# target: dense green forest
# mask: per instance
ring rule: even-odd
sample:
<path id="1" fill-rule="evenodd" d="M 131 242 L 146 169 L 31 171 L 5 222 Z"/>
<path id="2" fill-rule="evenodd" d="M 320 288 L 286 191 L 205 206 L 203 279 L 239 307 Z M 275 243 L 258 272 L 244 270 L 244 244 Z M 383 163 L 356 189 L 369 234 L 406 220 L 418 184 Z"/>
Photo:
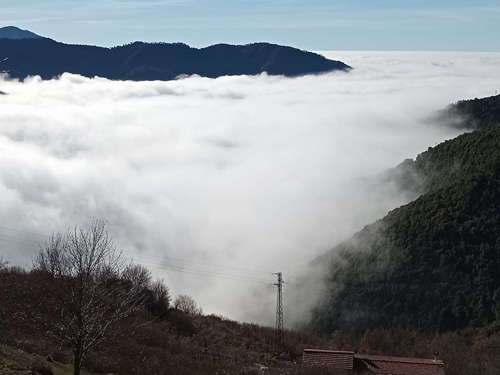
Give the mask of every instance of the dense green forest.
<path id="1" fill-rule="evenodd" d="M 462 100 L 450 105 L 444 109 L 438 112 L 438 119 L 445 122 L 450 122 L 457 127 L 476 130 L 483 129 L 500 123 L 500 95 L 493 96 L 479 99 Z"/>
<path id="2" fill-rule="evenodd" d="M 462 101 L 446 109 L 461 115 L 483 130 L 465 134 L 434 147 L 419 155 L 415 161 L 407 160 L 393 171 L 401 187 L 417 190 L 422 194 L 418 199 L 389 213 L 386 217 L 364 228 L 349 240 L 338 245 L 317 261 L 330 263 L 326 282 L 329 294 L 314 311 L 313 324 L 319 333 L 328 335 L 337 330 L 363 332 L 369 328 L 411 328 L 426 332 L 439 332 L 470 328 L 488 327 L 495 332 L 500 326 L 500 186 L 500 127 L 495 125 L 499 117 L 499 96 L 480 100 Z"/>

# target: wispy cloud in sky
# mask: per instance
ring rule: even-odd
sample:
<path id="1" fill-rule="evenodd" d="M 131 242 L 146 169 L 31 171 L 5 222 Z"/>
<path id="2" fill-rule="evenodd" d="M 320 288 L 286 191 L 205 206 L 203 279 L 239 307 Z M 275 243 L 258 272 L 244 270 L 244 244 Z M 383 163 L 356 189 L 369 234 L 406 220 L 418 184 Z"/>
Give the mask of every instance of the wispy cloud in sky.
<path id="1" fill-rule="evenodd" d="M 0 22 L 9 25 L 16 19 L 17 26 L 24 28 L 34 28 L 32 31 L 63 42 L 113 46 L 137 40 L 170 42 L 181 41 L 198 47 L 223 42 L 242 44 L 258 41 L 267 41 L 291 45 L 307 49 L 332 49 L 365 50 L 369 49 L 400 50 L 499 50 L 495 37 L 499 32 L 497 5 L 493 0 L 483 0 L 468 4 L 445 0 L 434 1 L 404 2 L 394 0 L 373 2 L 361 1 L 281 1 L 161 0 L 138 1 L 134 0 L 66 0 L 45 2 L 34 0 L 9 0 L 2 3 Z"/>

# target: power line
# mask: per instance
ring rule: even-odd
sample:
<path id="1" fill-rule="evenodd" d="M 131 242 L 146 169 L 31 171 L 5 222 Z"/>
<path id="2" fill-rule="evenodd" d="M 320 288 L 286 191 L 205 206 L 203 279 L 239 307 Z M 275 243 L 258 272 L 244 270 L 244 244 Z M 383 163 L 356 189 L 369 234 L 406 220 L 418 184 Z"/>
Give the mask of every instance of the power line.
<path id="1" fill-rule="evenodd" d="M 231 274 L 227 274 L 218 272 L 201 270 L 200 269 L 196 269 L 181 267 L 173 265 L 166 264 L 162 266 L 165 267 L 171 267 L 185 270 L 201 272 L 210 273 L 210 274 L 228 276 L 234 277 L 243 278 L 251 280 L 256 280 L 263 281 L 262 279 L 258 279 L 251 277 L 237 275 Z M 142 261 L 144 263 L 151 265 L 157 266 L 157 264 L 155 263 L 146 262 Z"/>
<path id="2" fill-rule="evenodd" d="M 21 238 L 2 233 L 0 233 L 0 239 L 1 241 L 15 244 L 23 246 L 35 248 L 39 248 L 40 241 L 33 240 L 28 238 Z M 0 226 L 0 229 L 13 232 L 27 234 L 42 237 L 50 237 L 41 234 L 25 231 L 20 230 L 3 226 Z"/>
<path id="3" fill-rule="evenodd" d="M 199 262 L 183 259 L 164 256 L 145 254 L 129 251 L 125 251 L 122 253 L 132 254 L 149 257 L 174 261 L 205 266 L 242 271 L 264 274 L 269 275 L 273 273 L 259 270 L 255 270 L 238 267 L 227 266 L 210 263 Z M 39 247 L 34 245 L 23 243 L 20 241 L 27 241 L 32 242 L 35 244 L 39 244 L 39 242 L 33 240 L 20 238 L 3 234 L 0 234 L 0 237 L 5 237 L 19 241 L 5 240 L 3 241 L 33 247 Z M 41 237 L 50 238 L 50 236 L 32 232 L 24 231 L 4 226 L 0 226 L 0 229 L 3 229 L 16 232 L 21 233 L 39 236 Z M 220 274 L 218 275 L 233 276 L 239 276 L 235 275 Z M 207 272 L 202 270 L 197 270 L 189 269 L 192 271 L 198 271 Z M 258 280 L 262 282 L 262 280 L 256 279 L 252 280 Z M 244 277 L 247 279 L 251 279 L 252 278 Z"/>
<path id="4" fill-rule="evenodd" d="M 306 279 L 301 277 L 297 277 L 291 276 L 288 274 L 287 273 L 287 278 L 292 278 L 297 280 L 301 280 L 305 281 Z"/>
<path id="5" fill-rule="evenodd" d="M 150 257 L 182 262 L 187 263 L 196 264 L 215 267 L 219 268 L 234 269 L 234 270 L 250 272 L 265 274 L 272 274 L 273 272 L 268 271 L 256 270 L 238 267 L 229 266 L 210 263 L 199 262 L 183 259 L 159 255 L 154 255 L 141 253 L 137 252 L 127 251 L 123 251 L 123 253 L 133 254 L 137 255 Z M 0 229 L 4 229 L 21 233 L 39 236 L 47 238 L 51 238 L 51 236 L 33 232 L 25 231 L 3 226 L 0 226 Z M 295 277 L 291 276 L 286 276 L 291 278 L 300 279 Z"/>
<path id="6" fill-rule="evenodd" d="M 1 238 L 0 237 L 0 241 L 11 243 L 23 246 L 35 248 L 39 248 L 37 246 L 29 244 L 22 243 L 18 241 L 13 241 Z"/>
<path id="7" fill-rule="evenodd" d="M 133 254 L 148 257 L 168 260 L 190 264 L 213 267 L 224 269 L 248 272 L 263 274 L 267 275 L 274 274 L 271 272 L 230 266 L 211 263 L 199 262 L 190 260 L 159 255 L 153 255 L 129 251 L 125 251 L 122 253 Z M 34 245 L 21 242 L 22 241 L 28 241 L 39 245 L 38 241 L 10 236 L 4 234 L 0 234 L 0 237 L 6 237 L 10 239 L 18 240 L 18 242 L 0 238 L 1 241 L 15 243 L 24 246 L 36 248 L 40 247 Z M 242 277 L 238 275 L 225 274 L 207 271 L 179 267 L 168 265 L 169 269 L 176 272 L 181 272 L 179 269 L 190 271 L 203 272 L 209 272 L 213 275 L 226 276 L 240 278 Z M 0 229 L 31 235 L 47 238 L 51 238 L 51 236 L 46 235 L 34 232 L 20 230 L 4 226 L 0 226 Z M 261 279 L 257 279 L 249 277 L 243 276 L 247 280 L 251 280 L 254 282 L 262 282 L 269 283 Z M 298 280 L 304 280 L 306 279 L 293 276 L 287 274 L 287 278 L 292 278 Z M 179 268 L 176 270 L 171 268 L 173 267 Z M 148 264 L 152 267 L 152 262 Z M 158 269 L 162 267 L 154 267 Z M 149 263 L 146 260 L 145 263 Z M 154 266 L 158 266 L 155 263 Z"/>
<path id="8" fill-rule="evenodd" d="M 183 259 L 170 257 L 161 255 L 157 255 L 145 254 L 136 252 L 128 251 L 123 251 L 123 253 L 129 254 L 133 254 L 143 256 L 155 258 L 181 262 L 191 264 L 199 265 L 208 266 L 226 269 L 230 269 L 234 270 L 258 273 L 268 275 L 275 274 L 277 273 L 258 270 L 249 269 L 245 268 L 237 267 L 200 262 Z M 305 278 L 297 277 L 286 274 L 287 278 L 291 278 L 302 281 L 306 280 Z M 298 285 L 297 283 L 293 285 Z"/>
<path id="9" fill-rule="evenodd" d="M 10 230 L 11 231 L 27 234 L 39 236 L 49 238 L 52 236 L 49 236 L 42 234 L 31 232 L 19 230 L 16 229 L 3 226 L 0 226 L 0 229 Z"/>
<path id="10" fill-rule="evenodd" d="M 260 270 L 255 270 L 243 268 L 229 266 L 213 264 L 211 263 L 206 263 L 187 260 L 165 256 L 155 255 L 144 254 L 135 252 L 128 251 L 124 251 L 123 253 L 127 253 L 157 258 L 169 260 L 182 262 L 186 263 L 197 264 L 206 266 L 210 266 L 219 268 L 232 269 L 240 271 L 244 271 L 264 274 L 268 275 L 273 273 Z"/>
<path id="11" fill-rule="evenodd" d="M 223 279 L 246 282 L 259 283 L 270 285 L 268 281 L 261 279 L 257 279 L 242 277 L 235 275 L 223 274 L 200 270 L 190 269 L 179 267 L 166 265 L 166 266 L 153 265 L 149 267 L 167 270 L 175 272 L 185 273 L 195 275 Z M 140 261 L 138 264 L 142 264 Z"/>
<path id="12" fill-rule="evenodd" d="M 330 294 L 324 290 L 315 289 L 302 284 L 292 283 L 287 282 L 286 284 L 295 287 L 301 288 L 301 289 L 316 293 L 322 295 L 326 297 L 330 297 Z"/>
<path id="13" fill-rule="evenodd" d="M 270 282 L 266 280 L 231 274 L 227 274 L 210 271 L 189 268 L 185 268 L 177 266 L 170 265 L 160 266 L 156 264 L 148 262 L 134 262 L 137 264 L 143 264 L 149 267 L 162 269 L 171 271 L 176 272 L 208 277 L 215 278 L 238 281 L 257 283 L 265 284 L 270 285 Z M 22 239 L 15 237 L 7 236 L 0 234 L 0 241 L 18 245 L 26 247 L 39 249 L 39 247 L 34 244 L 26 243 L 22 242 Z M 2 238 L 2 236 L 7 237 L 11 239 Z"/>
<path id="14" fill-rule="evenodd" d="M 252 272 L 256 273 L 267 274 L 272 274 L 272 272 L 268 272 L 260 270 L 254 270 L 245 268 L 214 264 L 212 263 L 208 263 L 192 261 L 184 259 L 168 257 L 167 256 L 153 255 L 135 252 L 129 251 L 123 251 L 123 253 L 133 254 L 137 255 L 150 257 L 182 262 L 187 263 L 196 264 L 215 267 L 219 268 L 232 269 L 240 271 Z M 47 235 L 32 232 L 24 231 L 4 226 L 0 226 L 0 229 L 10 230 L 15 232 L 27 234 L 39 236 L 47 238 L 52 237 Z"/>
<path id="15" fill-rule="evenodd" d="M 262 279 L 246 276 L 217 272 L 207 270 L 183 267 L 172 265 L 160 265 L 145 261 L 135 261 L 135 263 L 145 265 L 149 267 L 198 276 L 222 279 L 235 281 L 255 283 L 270 285 L 270 281 Z M 236 267 L 225 266 L 208 263 L 197 262 L 188 260 L 163 256 L 147 255 L 146 256 L 181 262 L 191 264 L 221 268 L 226 269 L 243 270 L 249 272 L 255 272 L 268 275 L 272 274 L 263 271 L 253 270 Z M 24 239 L 3 234 L 0 234 L 0 241 L 14 244 L 26 247 L 38 249 L 39 247 L 38 242 L 34 240 Z M 330 296 L 323 291 L 308 287 L 301 283 L 294 283 L 286 282 L 288 285 L 313 292 L 324 296 Z M 0 228 L 27 234 L 35 234 L 42 237 L 50 237 L 40 234 L 17 230 L 0 226 Z M 288 277 L 300 280 L 304 279 L 286 275 Z M 140 253 L 128 252 L 127 253 L 139 254 Z M 284 280 L 282 283 L 285 284 Z"/>
<path id="16" fill-rule="evenodd" d="M 30 242 L 34 243 L 38 245 L 39 243 L 39 241 L 29 240 L 31 239 L 25 239 L 17 237 L 7 235 L 3 234 L 0 234 L 0 236 L 8 238 L 16 239 L 21 241 Z"/>
<path id="17" fill-rule="evenodd" d="M 275 273 L 249 269 L 237 267 L 218 265 L 216 264 L 199 262 L 165 256 L 145 254 L 129 251 L 124 251 L 123 253 L 133 254 L 138 255 L 150 257 L 175 261 L 192 264 L 199 265 L 209 266 L 226 269 L 231 269 L 235 270 L 259 273 L 268 275 L 273 274 L 277 274 Z M 286 274 L 287 278 L 292 278 L 301 281 L 305 281 L 305 278 L 297 277 Z M 296 286 L 303 287 L 303 286 L 298 284 L 286 282 L 288 284 Z M 143 261 L 149 265 L 153 264 L 146 261 Z M 312 291 L 315 291 L 310 288 L 306 288 Z M 167 267 L 173 267 L 168 265 Z M 237 276 L 236 274 L 231 276 Z"/>
<path id="18" fill-rule="evenodd" d="M 185 273 L 202 276 L 225 279 L 258 283 L 269 284 L 269 281 L 264 280 L 250 277 L 216 272 L 170 265 L 163 265 L 161 266 L 154 263 L 149 262 L 145 261 L 135 261 L 136 263 L 146 265 L 153 268 L 168 270 L 176 272 Z M 325 296 L 329 296 L 326 292 L 321 290 L 312 288 L 302 284 L 286 282 L 282 278 L 282 284 L 286 284 L 313 292 Z M 190 263 L 201 264 L 205 263 L 190 262 Z M 231 267 L 224 267 L 227 268 L 233 268 Z M 165 256 L 160 258 L 166 258 Z M 173 259 L 172 257 L 167 259 Z"/>

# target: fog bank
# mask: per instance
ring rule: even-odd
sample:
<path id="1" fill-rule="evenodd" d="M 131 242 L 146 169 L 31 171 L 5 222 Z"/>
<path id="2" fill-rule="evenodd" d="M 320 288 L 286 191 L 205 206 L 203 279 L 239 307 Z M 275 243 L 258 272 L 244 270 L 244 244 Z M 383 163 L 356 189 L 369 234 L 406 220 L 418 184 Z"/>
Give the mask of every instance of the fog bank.
<path id="1" fill-rule="evenodd" d="M 376 174 L 456 135 L 456 131 L 422 122 L 428 114 L 458 100 L 495 94 L 494 77 L 500 77 L 500 54 L 353 52 L 324 52 L 328 56 L 355 67 L 351 72 L 292 78 L 263 76 L 242 76 L 213 79 L 194 77 L 168 82 L 119 82 L 67 74 L 48 82 L 35 77 L 19 82 L 2 77 L 0 89 L 8 94 L 0 97 L 0 192 L 3 203 L 0 212 L 0 251 L 14 264 L 29 265 L 43 236 L 100 218 L 108 221 L 108 228 L 123 255 L 145 265 L 169 284 L 172 294 L 191 294 L 207 313 L 219 313 L 234 319 L 270 324 L 274 322 L 275 297 L 274 272 L 283 271 L 286 291 L 307 285 L 307 280 L 299 279 L 302 265 L 411 198 L 393 191 L 376 193 L 357 183 L 357 178 Z M 292 325 L 305 309 L 287 305 L 284 322 Z"/>

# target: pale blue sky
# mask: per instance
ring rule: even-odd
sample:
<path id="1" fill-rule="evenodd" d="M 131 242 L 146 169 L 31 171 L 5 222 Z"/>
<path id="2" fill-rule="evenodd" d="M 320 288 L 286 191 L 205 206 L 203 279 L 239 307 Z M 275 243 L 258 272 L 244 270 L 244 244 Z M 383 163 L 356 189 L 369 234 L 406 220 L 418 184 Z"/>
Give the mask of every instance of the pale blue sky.
<path id="1" fill-rule="evenodd" d="M 500 5 L 497 0 L 416 0 L 412 1 L 394 0 L 154 0 L 3 0 L 0 11 L 0 26 L 13 25 L 62 42 L 108 46 L 119 45 L 137 40 L 147 41 L 182 42 L 198 47 L 219 43 L 243 44 L 259 41 L 267 41 L 312 50 L 393 50 L 500 51 Z"/>

